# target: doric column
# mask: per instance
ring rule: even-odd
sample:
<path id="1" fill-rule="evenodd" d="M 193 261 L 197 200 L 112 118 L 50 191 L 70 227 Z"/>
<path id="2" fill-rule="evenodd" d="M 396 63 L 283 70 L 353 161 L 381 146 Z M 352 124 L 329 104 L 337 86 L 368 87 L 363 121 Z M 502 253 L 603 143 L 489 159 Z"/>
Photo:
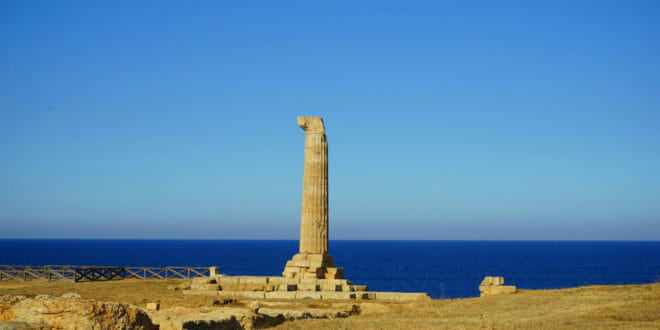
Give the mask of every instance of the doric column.
<path id="1" fill-rule="evenodd" d="M 323 121 L 321 117 L 298 117 L 298 125 L 306 131 L 305 145 L 305 158 L 303 178 L 303 188 L 299 253 L 295 255 L 286 263 L 282 277 L 295 278 L 343 279 L 343 268 L 334 268 L 334 261 L 328 252 L 328 148 Z"/>
<path id="2" fill-rule="evenodd" d="M 326 254 L 328 250 L 328 145 L 322 118 L 318 117 L 298 117 L 298 124 L 306 133 L 302 202 L 301 218 L 300 253 Z"/>

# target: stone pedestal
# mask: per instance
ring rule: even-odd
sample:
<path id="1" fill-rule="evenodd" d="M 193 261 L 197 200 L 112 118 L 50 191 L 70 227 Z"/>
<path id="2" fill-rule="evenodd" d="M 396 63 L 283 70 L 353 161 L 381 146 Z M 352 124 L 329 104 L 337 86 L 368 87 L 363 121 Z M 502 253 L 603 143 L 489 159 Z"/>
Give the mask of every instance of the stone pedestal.
<path id="1" fill-rule="evenodd" d="M 503 277 L 490 276 L 486 276 L 483 280 L 479 287 L 480 295 L 481 297 L 485 296 L 502 294 L 515 293 L 516 291 L 516 286 L 507 286 L 503 285 L 504 283 Z"/>
<path id="2" fill-rule="evenodd" d="M 321 254 L 299 253 L 292 257 L 292 259 L 287 262 L 283 273 L 283 277 L 292 278 L 306 278 L 329 279 L 343 279 L 343 268 L 334 268 L 334 259 L 328 254 Z"/>
<path id="3" fill-rule="evenodd" d="M 298 117 L 298 125 L 306 132 L 305 147 L 305 161 L 304 166 L 300 242 L 299 252 L 287 263 L 283 272 L 283 276 L 289 278 L 296 278 L 339 279 L 343 278 L 343 269 L 334 267 L 334 261 L 328 253 L 328 148 L 323 121 L 321 117 Z"/>

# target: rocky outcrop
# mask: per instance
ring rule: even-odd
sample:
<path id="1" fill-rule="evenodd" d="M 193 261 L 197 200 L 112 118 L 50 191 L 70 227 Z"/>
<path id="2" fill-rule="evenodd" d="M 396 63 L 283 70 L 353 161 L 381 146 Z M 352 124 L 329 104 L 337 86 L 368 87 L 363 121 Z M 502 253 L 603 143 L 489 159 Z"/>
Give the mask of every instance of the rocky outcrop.
<path id="1" fill-rule="evenodd" d="M 24 296 L 0 296 L 0 328 L 5 327 L 13 329 L 48 329 L 52 328 L 61 329 L 157 329 L 158 327 L 152 323 L 148 315 L 138 308 L 127 304 L 108 302 L 101 302 L 85 299 L 76 294 L 66 294 L 58 298 L 48 295 L 41 295 L 31 298 Z"/>
<path id="2" fill-rule="evenodd" d="M 273 327 L 287 321 L 310 318 L 341 318 L 360 313 L 360 308 L 355 304 L 329 304 L 322 308 L 315 308 L 274 302 L 265 306 L 259 301 L 253 301 L 246 304 L 240 303 L 219 307 L 200 307 L 196 308 L 176 307 L 164 309 L 142 309 L 132 305 L 110 302 L 100 302 L 82 298 L 76 294 L 72 293 L 56 297 L 48 295 L 41 295 L 31 298 L 24 296 L 0 296 L 0 330 L 11 329 L 152 329 L 170 330 L 191 329 L 248 329 Z"/>
<path id="3" fill-rule="evenodd" d="M 259 314 L 269 316 L 274 319 L 283 318 L 286 320 L 292 320 L 310 318 L 328 319 L 337 318 L 344 318 L 355 314 L 359 314 L 359 309 L 357 305 L 353 305 L 351 309 L 346 310 L 338 309 L 296 309 L 266 308 L 260 308 L 258 311 Z"/>
<path id="4" fill-rule="evenodd" d="M 164 330 L 197 329 L 239 329 L 252 328 L 256 318 L 256 314 L 244 308 L 234 308 L 230 307 L 218 308 L 195 308 L 176 307 L 158 311 L 150 311 L 149 314 L 154 323 L 159 324 L 159 329 Z"/>
<path id="5" fill-rule="evenodd" d="M 158 311 L 150 311 L 149 315 L 155 323 L 159 325 L 161 330 L 198 329 L 248 329 L 273 327 L 287 321 L 310 318 L 337 318 L 346 317 L 350 315 L 359 314 L 359 309 L 357 305 L 350 305 L 332 308 L 321 309 L 317 308 L 282 308 L 262 307 L 261 302 L 255 301 L 244 307 L 229 307 L 215 308 L 209 307 L 193 308 L 176 307 Z"/>

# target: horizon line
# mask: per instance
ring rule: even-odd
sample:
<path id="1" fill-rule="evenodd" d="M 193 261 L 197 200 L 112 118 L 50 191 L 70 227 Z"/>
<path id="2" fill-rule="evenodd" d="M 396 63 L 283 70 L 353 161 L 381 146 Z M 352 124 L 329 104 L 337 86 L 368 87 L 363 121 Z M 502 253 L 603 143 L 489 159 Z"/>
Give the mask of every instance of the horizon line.
<path id="1" fill-rule="evenodd" d="M 429 242 L 468 242 L 472 241 L 487 242 L 660 242 L 660 240 L 634 239 L 331 239 L 328 241 L 392 241 Z M 0 237 L 0 240 L 132 240 L 137 241 L 158 240 L 163 241 L 167 240 L 178 241 L 233 241 L 299 241 L 299 239 L 282 239 L 274 238 L 270 239 L 250 238 L 92 238 L 70 237 L 61 237 L 55 238 L 49 237 L 45 238 L 23 237 Z"/>

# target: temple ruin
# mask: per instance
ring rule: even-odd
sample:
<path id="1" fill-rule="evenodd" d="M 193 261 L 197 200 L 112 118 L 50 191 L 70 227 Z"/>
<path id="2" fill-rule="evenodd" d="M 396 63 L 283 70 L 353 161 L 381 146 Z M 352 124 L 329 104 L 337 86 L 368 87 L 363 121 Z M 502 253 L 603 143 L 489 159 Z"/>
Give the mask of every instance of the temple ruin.
<path id="1" fill-rule="evenodd" d="M 298 117 L 298 124 L 306 133 L 301 216 L 300 243 L 299 253 L 295 255 L 287 262 L 282 275 L 287 278 L 343 279 L 343 268 L 334 268 L 334 261 L 328 252 L 328 147 L 323 120 L 319 117 Z"/>
<path id="2" fill-rule="evenodd" d="M 336 268 L 328 250 L 328 146 L 323 118 L 304 116 L 298 118 L 298 124 L 305 132 L 305 148 L 299 253 L 295 255 L 286 263 L 281 276 L 230 276 L 218 273 L 218 267 L 211 267 L 210 277 L 194 278 L 190 289 L 182 292 L 187 295 L 211 295 L 235 299 L 272 299 L 277 300 L 301 299 L 306 298 L 336 301 L 370 300 L 389 301 L 412 301 L 420 299 L 427 300 L 431 298 L 425 293 L 375 292 L 369 292 L 366 285 L 354 285 L 344 277 L 343 268 Z"/>

